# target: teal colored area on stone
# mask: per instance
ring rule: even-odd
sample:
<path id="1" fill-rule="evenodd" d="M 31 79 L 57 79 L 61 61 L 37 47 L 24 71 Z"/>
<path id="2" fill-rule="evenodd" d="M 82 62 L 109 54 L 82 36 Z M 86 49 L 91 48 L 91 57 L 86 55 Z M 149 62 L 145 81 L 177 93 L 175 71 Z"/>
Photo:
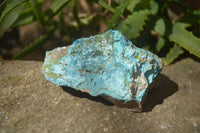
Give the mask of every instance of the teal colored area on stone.
<path id="1" fill-rule="evenodd" d="M 152 83 L 153 79 L 158 75 L 162 68 L 162 62 L 160 58 L 152 53 L 146 50 L 136 47 L 131 41 L 126 39 L 119 31 L 113 30 L 109 30 L 101 34 L 97 35 L 86 38 L 76 39 L 70 47 L 60 47 L 55 49 L 51 51 L 46 52 L 46 56 L 45 61 L 42 67 L 42 71 L 46 78 L 48 80 L 58 85 L 63 86 L 68 86 L 80 91 L 86 92 L 93 96 L 105 95 L 106 96 L 111 97 L 117 100 L 126 102 L 129 101 L 134 101 L 141 102 L 146 95 L 148 90 L 148 86 Z"/>

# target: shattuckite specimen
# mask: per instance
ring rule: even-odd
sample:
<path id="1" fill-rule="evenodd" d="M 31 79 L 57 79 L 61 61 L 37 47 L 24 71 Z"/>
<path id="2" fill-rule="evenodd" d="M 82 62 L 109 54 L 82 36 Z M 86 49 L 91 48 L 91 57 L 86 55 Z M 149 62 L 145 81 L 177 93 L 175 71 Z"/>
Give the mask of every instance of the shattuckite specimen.
<path id="1" fill-rule="evenodd" d="M 48 80 L 58 85 L 63 86 L 68 86 L 81 91 L 86 92 L 93 96 L 101 96 L 120 106 L 124 106 L 128 105 L 130 109 L 131 108 L 136 111 L 141 111 L 143 103 L 146 97 L 148 91 L 148 87 L 160 72 L 163 66 L 160 58 L 156 55 L 146 50 L 136 47 L 131 41 L 126 39 L 121 32 L 114 30 L 109 30 L 104 33 L 86 38 L 81 38 L 74 41 L 70 47 L 59 47 L 51 51 L 47 51 L 44 63 L 42 67 L 42 71 L 46 78 Z"/>

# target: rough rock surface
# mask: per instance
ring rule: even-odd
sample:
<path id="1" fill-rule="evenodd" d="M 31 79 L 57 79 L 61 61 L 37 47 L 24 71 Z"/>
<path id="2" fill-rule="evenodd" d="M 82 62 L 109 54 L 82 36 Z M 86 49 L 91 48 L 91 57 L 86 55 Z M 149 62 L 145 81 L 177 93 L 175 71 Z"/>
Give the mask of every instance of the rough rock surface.
<path id="1" fill-rule="evenodd" d="M 161 59 L 157 56 L 150 52 L 140 48 L 135 47 L 132 42 L 126 39 L 119 31 L 113 30 L 109 30 L 104 33 L 86 38 L 77 39 L 70 47 L 60 47 L 47 52 L 44 64 L 42 68 L 42 71 L 47 79 L 52 82 L 58 85 L 64 86 L 68 86 L 88 93 L 93 96 L 104 95 L 120 101 L 128 102 L 129 101 L 135 101 L 140 104 L 146 95 L 148 86 L 152 83 L 153 79 L 158 75 L 162 68 L 162 63 Z"/>
<path id="2" fill-rule="evenodd" d="M 126 109 L 115 106 L 98 97 L 92 97 L 87 94 L 75 91 L 69 88 L 63 88 L 52 83 L 46 80 L 41 72 L 42 62 L 30 61 L 2 61 L 0 67 L 0 132 L 5 133 L 16 132 L 20 133 L 45 132 L 58 132 L 63 133 L 67 132 L 72 133 L 93 133 L 112 132 L 116 133 L 127 132 L 133 133 L 134 132 L 151 133 L 162 132 L 199 133 L 200 131 L 200 97 L 200 81 L 200 63 L 188 58 L 169 66 L 164 67 L 161 74 L 158 78 L 159 84 L 157 88 L 152 88 L 149 92 L 147 99 L 144 105 L 144 112 L 140 113 L 134 113 Z"/>

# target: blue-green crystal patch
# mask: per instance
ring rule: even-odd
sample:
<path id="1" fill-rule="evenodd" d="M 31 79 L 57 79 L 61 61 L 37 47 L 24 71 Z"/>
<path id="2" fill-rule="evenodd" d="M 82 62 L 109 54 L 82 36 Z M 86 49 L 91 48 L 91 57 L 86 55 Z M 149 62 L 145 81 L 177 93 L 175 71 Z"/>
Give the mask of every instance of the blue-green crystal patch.
<path id="1" fill-rule="evenodd" d="M 90 95 L 94 96 L 105 95 L 124 102 L 131 101 L 141 102 L 143 98 L 146 94 L 149 86 L 152 82 L 154 78 L 158 75 L 162 68 L 162 61 L 154 54 L 141 48 L 137 48 L 133 43 L 125 38 L 119 31 L 113 30 L 109 30 L 102 34 L 89 37 L 90 38 L 83 38 L 75 40 L 69 48 L 65 47 L 60 47 L 55 49 L 51 51 L 46 52 L 46 56 L 45 61 L 42 67 L 42 71 L 46 78 L 48 80 L 58 85 L 63 86 L 68 86 L 74 88 L 74 89 L 88 92 Z"/>

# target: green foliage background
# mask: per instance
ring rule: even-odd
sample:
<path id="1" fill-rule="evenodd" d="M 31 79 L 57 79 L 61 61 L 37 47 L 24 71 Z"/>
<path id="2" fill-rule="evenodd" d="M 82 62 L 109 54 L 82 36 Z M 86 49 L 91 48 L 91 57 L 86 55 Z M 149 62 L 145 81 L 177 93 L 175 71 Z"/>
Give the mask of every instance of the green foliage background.
<path id="1" fill-rule="evenodd" d="M 46 10 L 41 10 L 44 4 L 44 0 L 4 0 L 0 6 L 0 40 L 8 28 L 15 28 L 32 23 L 36 21 L 40 24 L 41 30 L 48 29 L 45 34 L 41 36 L 14 57 L 15 60 L 21 58 L 32 51 L 44 45 L 47 40 L 54 34 L 56 30 L 60 29 L 73 38 L 74 33 L 80 30 L 84 23 L 83 24 L 84 19 L 88 20 L 92 22 L 96 22 L 95 19 L 102 20 L 108 27 L 108 29 L 116 29 L 120 31 L 129 39 L 133 41 L 135 45 L 149 50 L 157 54 L 163 53 L 164 50 L 166 54 L 164 62 L 167 65 L 171 63 L 180 55 L 187 51 L 199 58 L 200 58 L 200 10 L 195 10 L 181 0 L 109 0 L 88 0 L 88 5 L 95 3 L 102 7 L 101 13 L 97 14 L 96 17 L 84 16 L 86 17 L 80 19 L 77 6 L 77 0 L 54 0 L 50 7 Z M 169 18 L 168 11 L 167 13 L 169 3 L 173 3 L 185 11 L 185 16 L 179 20 L 175 22 Z M 66 6 L 71 5 L 71 11 L 73 15 L 76 25 L 71 25 L 64 21 L 64 16 L 61 10 Z M 109 12 L 112 16 L 111 18 L 107 17 L 105 12 Z M 55 19 L 56 14 L 60 19 Z M 69 30 L 74 32 L 67 32 L 68 28 Z M 89 25 L 92 23 L 88 23 L 85 25 Z"/>

